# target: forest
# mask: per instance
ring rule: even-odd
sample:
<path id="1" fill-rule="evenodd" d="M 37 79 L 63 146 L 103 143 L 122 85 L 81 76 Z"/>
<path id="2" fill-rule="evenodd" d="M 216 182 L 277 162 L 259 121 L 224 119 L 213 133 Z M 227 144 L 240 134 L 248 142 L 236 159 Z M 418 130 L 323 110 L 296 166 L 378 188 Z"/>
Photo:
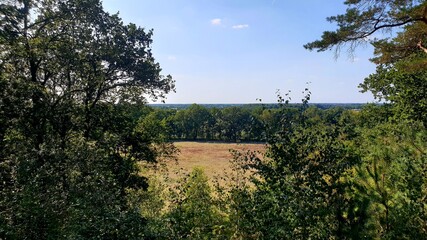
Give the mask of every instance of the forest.
<path id="1" fill-rule="evenodd" d="M 205 106 L 196 104 L 186 105 L 186 108 L 175 108 L 141 107 L 133 115 L 140 120 L 142 125 L 157 127 L 157 133 L 163 135 L 165 139 L 172 141 L 197 141 L 246 142 L 257 142 L 264 143 L 267 139 L 267 135 L 271 135 L 279 131 L 280 127 L 279 120 L 284 113 L 283 107 L 283 103 L 275 104 L 251 104 L 235 106 L 222 105 L 212 106 Z M 301 108 L 306 108 L 306 113 L 309 118 L 318 119 L 323 119 L 333 124 L 338 123 L 339 117 L 343 112 L 347 111 L 355 113 L 362 109 L 353 109 L 354 104 L 344 105 L 347 107 L 330 107 L 322 105 L 324 109 L 319 108 L 315 105 L 286 104 L 286 114 L 292 115 L 296 115 Z"/>
<path id="2" fill-rule="evenodd" d="M 349 53 L 366 40 L 375 47 L 373 61 L 378 68 L 359 85 L 362 91 L 371 93 L 384 104 L 366 104 L 360 109 L 337 107 L 320 108 L 310 103 L 311 93 L 308 86 L 299 104 L 291 104 L 288 94 L 277 94 L 277 104 L 209 108 L 196 104 L 180 109 L 157 108 L 148 106 L 148 99 L 163 100 L 168 93 L 175 91 L 175 82 L 172 76 L 163 74 L 151 51 L 153 32 L 131 23 L 125 25 L 118 14 L 111 14 L 105 11 L 100 0 L 12 0 L 0 2 L 0 239 L 427 239 L 427 49 L 427 1 L 363 0 L 345 1 L 347 9 L 344 14 L 329 17 L 328 21 L 336 24 L 337 30 L 324 32 L 321 38 L 303 46 L 309 50 L 325 51 L 346 49 Z M 208 179 L 203 169 L 195 168 L 172 183 L 160 170 L 166 161 L 175 161 L 179 151 L 173 144 L 177 141 L 257 142 L 265 145 L 265 152 L 231 150 L 232 171 L 217 179 Z M 397 29 L 397 33 L 391 38 L 371 37 L 375 33 Z"/>

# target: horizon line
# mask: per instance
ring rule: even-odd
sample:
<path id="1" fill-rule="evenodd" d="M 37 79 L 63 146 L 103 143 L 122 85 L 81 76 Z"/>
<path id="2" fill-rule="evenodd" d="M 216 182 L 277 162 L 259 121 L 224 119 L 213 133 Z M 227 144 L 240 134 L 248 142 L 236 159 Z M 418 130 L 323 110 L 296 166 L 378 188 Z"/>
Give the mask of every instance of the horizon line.
<path id="1" fill-rule="evenodd" d="M 278 104 L 278 102 L 274 102 L 266 103 L 262 102 L 244 103 L 199 103 L 195 102 L 191 103 L 164 103 L 158 102 L 160 103 L 154 102 L 152 103 L 148 103 L 146 104 L 153 105 L 168 105 L 166 104 L 173 105 L 191 105 L 191 104 L 208 105 L 220 104 L 227 105 L 234 105 L 261 104 Z M 307 103 L 310 105 L 311 104 L 369 104 L 374 103 L 378 104 L 383 102 L 371 101 L 373 102 L 311 102 Z M 303 104 L 300 102 L 289 102 L 289 104 Z"/>

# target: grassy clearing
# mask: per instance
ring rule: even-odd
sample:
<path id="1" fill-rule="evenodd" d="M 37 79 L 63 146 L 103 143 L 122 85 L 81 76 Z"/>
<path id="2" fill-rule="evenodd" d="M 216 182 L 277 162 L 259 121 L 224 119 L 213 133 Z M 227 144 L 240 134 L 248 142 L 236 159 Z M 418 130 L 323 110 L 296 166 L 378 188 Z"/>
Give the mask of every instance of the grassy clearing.
<path id="1" fill-rule="evenodd" d="M 195 167 L 201 167 L 205 172 L 207 176 L 211 179 L 215 176 L 222 176 L 231 169 L 230 161 L 233 157 L 229 150 L 231 149 L 245 151 L 249 150 L 262 152 L 265 151 L 265 144 L 229 143 L 219 143 L 185 142 L 176 142 L 175 145 L 180 151 L 177 162 L 172 161 L 167 163 L 167 167 L 171 177 L 174 178 L 177 172 L 190 172 Z"/>

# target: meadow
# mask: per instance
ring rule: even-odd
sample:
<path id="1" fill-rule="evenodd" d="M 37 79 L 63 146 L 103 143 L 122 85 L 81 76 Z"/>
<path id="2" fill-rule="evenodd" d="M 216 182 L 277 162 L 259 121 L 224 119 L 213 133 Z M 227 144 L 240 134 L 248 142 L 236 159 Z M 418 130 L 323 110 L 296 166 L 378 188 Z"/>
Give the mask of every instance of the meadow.
<path id="1" fill-rule="evenodd" d="M 216 176 L 222 176 L 231 170 L 231 165 L 230 160 L 232 160 L 233 156 L 230 150 L 245 151 L 259 151 L 261 154 L 265 149 L 266 144 L 256 143 L 229 143 L 207 142 L 197 142 L 183 141 L 173 143 L 180 151 L 177 161 L 170 161 L 166 164 L 171 177 L 174 178 L 177 172 L 185 172 L 183 173 L 191 172 L 192 169 L 196 167 L 202 168 L 207 176 L 212 179 Z"/>

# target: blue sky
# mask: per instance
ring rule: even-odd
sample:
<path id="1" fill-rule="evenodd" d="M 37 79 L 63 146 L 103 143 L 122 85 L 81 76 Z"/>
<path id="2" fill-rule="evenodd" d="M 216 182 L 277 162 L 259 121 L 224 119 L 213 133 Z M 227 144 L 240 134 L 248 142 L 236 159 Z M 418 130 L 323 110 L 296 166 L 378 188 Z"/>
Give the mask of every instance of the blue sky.
<path id="1" fill-rule="evenodd" d="M 305 43 L 318 39 L 324 30 L 332 30 L 336 27 L 324 19 L 329 16 L 345 12 L 345 7 L 342 0 L 304 0 L 296 1 L 274 0 L 103 0 L 104 9 L 112 13 L 118 12 L 125 23 L 132 22 L 147 29 L 154 29 L 153 43 L 152 47 L 154 56 L 161 66 L 163 75 L 171 74 L 176 82 L 176 93 L 169 94 L 166 103 L 252 103 L 259 99 L 266 103 L 275 102 L 277 88 L 283 93 L 291 91 L 292 102 L 299 102 L 302 97 L 301 93 L 307 85 L 312 93 L 311 103 L 342 103 L 359 102 L 364 103 L 373 101 L 372 95 L 368 93 L 362 94 L 357 86 L 366 77 L 375 70 L 375 66 L 367 60 L 372 56 L 372 47 L 359 47 L 351 59 L 345 51 L 335 60 L 333 51 L 320 53 L 307 51 L 302 47 Z"/>

